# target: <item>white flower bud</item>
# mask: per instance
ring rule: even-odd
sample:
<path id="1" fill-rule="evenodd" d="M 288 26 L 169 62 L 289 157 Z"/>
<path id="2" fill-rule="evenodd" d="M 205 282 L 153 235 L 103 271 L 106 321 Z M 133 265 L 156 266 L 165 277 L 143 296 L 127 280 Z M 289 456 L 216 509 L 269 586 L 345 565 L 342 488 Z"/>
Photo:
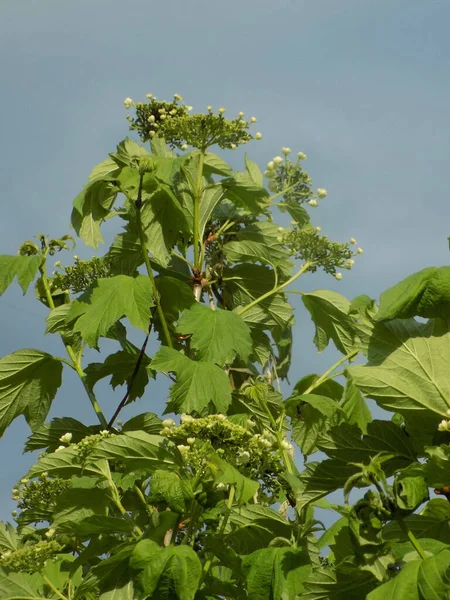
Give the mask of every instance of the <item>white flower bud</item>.
<path id="1" fill-rule="evenodd" d="M 230 149 L 234 150 L 237 147 L 236 144 L 232 143 L 231 145 L 230 143 Z"/>
<path id="2" fill-rule="evenodd" d="M 73 258 L 75 261 L 78 261 L 79 259 L 80 258 L 76 255 L 74 255 Z"/>
<path id="3" fill-rule="evenodd" d="M 186 151 L 188 147 L 188 146 L 187 144 L 183 144 L 181 147 L 181 150 Z"/>
<path id="4" fill-rule="evenodd" d="M 298 225 L 298 221 L 293 220 L 289 223 L 293 226 L 294 226 Z"/>
<path id="5" fill-rule="evenodd" d="M 256 123 L 257 121 L 256 117 L 252 116 L 251 115 L 250 122 L 252 123 Z"/>
<path id="6" fill-rule="evenodd" d="M 154 115 L 150 115 L 148 118 L 148 122 L 153 123 L 155 122 L 155 117 Z"/>
<path id="7" fill-rule="evenodd" d="M 46 479 L 44 478 L 48 477 L 48 472 L 42 472 L 40 477 L 43 479 Z"/>
<path id="8" fill-rule="evenodd" d="M 55 529 L 51 528 L 45 533 L 45 534 L 47 538 L 51 538 L 55 533 Z"/>
<path id="9" fill-rule="evenodd" d="M 249 427 L 253 427 L 257 424 L 255 422 L 250 419 L 249 418 L 246 422 L 246 425 Z"/>
<path id="10" fill-rule="evenodd" d="M 105 437 L 109 436 L 109 431 L 105 429 L 106 430 L 101 430 L 100 433 L 101 436 Z"/>
<path id="11" fill-rule="evenodd" d="M 54 265 L 56 267 L 60 267 L 61 265 L 61 260 L 60 262 L 59 260 L 55 262 Z"/>
<path id="12" fill-rule="evenodd" d="M 150 131 L 149 135 L 151 139 L 152 138 L 155 136 L 155 131 Z"/>
<path id="13" fill-rule="evenodd" d="M 55 453 L 66 449 L 66 446 L 60 445 L 62 446 L 59 446 L 57 449 L 56 447 Z"/>
<path id="14" fill-rule="evenodd" d="M 439 423 L 438 427 L 438 431 L 444 432 L 449 430 L 449 426 L 448 428 L 450 422 L 447 420 L 443 420 Z"/>
<path id="15" fill-rule="evenodd" d="M 275 169 L 275 165 L 274 161 L 269 161 L 266 166 L 267 170 L 273 170 Z"/>
<path id="16" fill-rule="evenodd" d="M 287 147 L 284 147 L 280 150 L 282 150 L 282 152 L 285 156 L 289 155 L 292 151 L 291 149 Z"/>
<path id="17" fill-rule="evenodd" d="M 317 190 L 317 194 L 319 198 L 325 198 L 327 195 L 327 190 L 324 188 L 318 188 Z"/>
<path id="18" fill-rule="evenodd" d="M 193 106 L 186 106 L 186 110 L 189 112 L 191 112 L 193 110 Z"/>
<path id="19" fill-rule="evenodd" d="M 174 100 L 176 101 L 180 101 L 181 103 L 182 99 L 182 96 L 178 94 L 174 94 Z"/>
<path id="20" fill-rule="evenodd" d="M 59 438 L 59 442 L 60 441 L 64 443 L 70 443 L 72 439 L 72 434 L 71 432 L 67 432 Z"/>
<path id="21" fill-rule="evenodd" d="M 29 481 L 29 479 L 27 478 L 22 478 L 20 481 L 21 484 L 26 485 Z"/>
<path id="22" fill-rule="evenodd" d="M 221 114 L 224 114 L 226 111 L 227 110 L 223 107 L 219 107 L 218 111 L 220 115 Z"/>
<path id="23" fill-rule="evenodd" d="M 302 152 L 298 152 L 297 156 L 299 160 L 305 160 L 307 159 L 307 155 L 306 154 Z"/>
<path id="24" fill-rule="evenodd" d="M 279 156 L 275 156 L 277 157 L 274 157 L 273 162 L 276 164 L 274 165 L 279 165 L 283 162 L 283 158 Z"/>
<path id="25" fill-rule="evenodd" d="M 276 177 L 276 173 L 275 171 L 271 171 L 267 170 L 264 172 L 264 176 L 269 179 Z"/>
<path id="26" fill-rule="evenodd" d="M 308 205 L 312 207 L 317 207 L 318 205 L 318 203 L 316 199 L 312 199 L 308 201 Z"/>
<path id="27" fill-rule="evenodd" d="M 314 229 L 318 232 L 322 231 L 322 227 L 318 226 Z"/>
<path id="28" fill-rule="evenodd" d="M 238 465 L 239 464 L 247 464 L 250 459 L 250 453 L 247 451 L 241 451 L 238 456 L 236 461 Z"/>
<path id="29" fill-rule="evenodd" d="M 183 445 L 178 445 L 177 447 L 178 449 L 182 454 L 188 452 L 190 448 L 189 446 Z"/>
<path id="30" fill-rule="evenodd" d="M 279 233 L 283 233 L 284 232 L 284 228 L 282 227 L 278 227 L 277 230 Z"/>
<path id="31" fill-rule="evenodd" d="M 450 416 L 450 410 L 449 408 L 446 412 L 447 415 Z"/>
<path id="32" fill-rule="evenodd" d="M 228 486 L 225 484 L 221 482 L 219 482 L 216 487 L 216 490 L 219 491 L 224 491 L 226 490 Z"/>
<path id="33" fill-rule="evenodd" d="M 210 113 L 213 109 L 214 108 L 210 105 L 209 106 L 208 104 L 207 109 Z"/>
<path id="34" fill-rule="evenodd" d="M 350 238 L 350 240 L 349 240 L 351 244 L 356 244 L 357 242 L 355 238 Z"/>
<path id="35" fill-rule="evenodd" d="M 289 449 L 291 445 L 287 440 L 283 440 L 281 443 L 281 447 L 284 449 L 288 450 Z"/>
<path id="36" fill-rule="evenodd" d="M 238 113 L 239 118 L 240 117 L 241 118 L 243 117 L 245 113 L 241 111 Z"/>
<path id="37" fill-rule="evenodd" d="M 343 276 L 342 273 L 338 272 L 335 275 L 335 279 L 337 280 L 341 280 Z"/>
<path id="38" fill-rule="evenodd" d="M 359 254 L 362 254 L 363 253 L 363 249 L 359 247 L 357 250 L 358 255 Z"/>
<path id="39" fill-rule="evenodd" d="M 283 237 L 281 236 L 279 236 L 276 238 L 279 243 L 282 243 L 283 241 Z"/>
<path id="40" fill-rule="evenodd" d="M 181 423 L 191 423 L 195 420 L 194 419 L 191 415 L 186 414 L 182 414 L 181 417 Z"/>
<path id="41" fill-rule="evenodd" d="M 215 416 L 217 420 L 225 420 L 226 418 L 227 417 L 223 414 L 216 414 Z"/>
<path id="42" fill-rule="evenodd" d="M 165 119 L 166 121 L 167 116 L 165 114 L 161 114 L 160 116 L 160 120 L 164 121 Z"/>
<path id="43" fill-rule="evenodd" d="M 257 140 L 261 140 L 262 138 L 262 134 L 261 132 L 257 132 L 255 135 L 255 139 Z"/>
<path id="44" fill-rule="evenodd" d="M 171 427 L 175 426 L 175 422 L 171 419 L 165 419 L 162 424 L 163 424 L 164 427 L 172 428 Z"/>
<path id="45" fill-rule="evenodd" d="M 189 445 L 193 445 L 195 442 L 196 438 L 194 437 L 189 437 L 188 439 L 187 437 L 187 442 Z"/>
<path id="46" fill-rule="evenodd" d="M 146 96 L 149 100 L 150 99 L 153 97 L 153 94 L 151 93 L 147 93 Z"/>
<path id="47" fill-rule="evenodd" d="M 126 97 L 124 101 L 125 108 L 128 109 L 132 106 L 133 102 L 133 101 L 130 97 Z"/>

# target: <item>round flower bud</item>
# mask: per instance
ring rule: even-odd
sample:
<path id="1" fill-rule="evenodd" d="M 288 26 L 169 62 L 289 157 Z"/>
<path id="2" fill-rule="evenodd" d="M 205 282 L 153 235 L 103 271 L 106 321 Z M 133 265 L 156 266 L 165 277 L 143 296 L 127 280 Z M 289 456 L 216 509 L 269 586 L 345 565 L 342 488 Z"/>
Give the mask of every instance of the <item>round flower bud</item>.
<path id="1" fill-rule="evenodd" d="M 22 478 L 20 481 L 21 484 L 26 485 L 29 481 L 29 479 L 27 478 Z"/>
<path id="2" fill-rule="evenodd" d="M 218 111 L 220 115 L 221 114 L 224 114 L 226 111 L 227 110 L 223 107 L 219 107 Z"/>
<path id="3" fill-rule="evenodd" d="M 307 155 L 306 154 L 302 152 L 298 152 L 297 156 L 299 160 L 305 160 L 307 159 Z"/>
<path id="4" fill-rule="evenodd" d="M 225 420 L 226 418 L 227 417 L 223 414 L 216 414 L 215 416 L 217 420 Z"/>
<path id="5" fill-rule="evenodd" d="M 278 227 L 277 230 L 279 233 L 283 233 L 284 232 L 284 228 L 282 227 Z"/>
<path id="6" fill-rule="evenodd" d="M 257 132 L 255 135 L 255 139 L 257 140 L 261 140 L 262 138 L 262 134 L 261 132 Z"/>
<path id="7" fill-rule="evenodd" d="M 11 510 L 11 514 L 13 517 L 17 516 L 18 513 L 17 510 L 13 510 L 12 512 Z"/>
<path id="8" fill-rule="evenodd" d="M 174 94 L 174 100 L 176 101 L 180 101 L 181 103 L 182 99 L 182 96 L 178 94 Z"/>
<path id="9" fill-rule="evenodd" d="M 275 156 L 277 157 L 274 157 L 273 162 L 276 164 L 274 165 L 279 165 L 283 162 L 283 158 L 279 156 Z"/>
<path id="10" fill-rule="evenodd" d="M 191 423 L 195 420 L 194 419 L 191 415 L 186 414 L 182 414 L 181 417 L 181 423 Z"/>
<path id="11" fill-rule="evenodd" d="M 196 438 L 194 437 L 189 437 L 188 439 L 187 437 L 187 442 L 189 445 L 193 445 L 195 442 Z"/>
<path id="12" fill-rule="evenodd" d="M 183 445 L 179 445 L 177 446 L 178 450 L 182 453 L 185 453 L 189 451 L 189 446 Z"/>
<path id="13" fill-rule="evenodd" d="M 210 113 L 213 109 L 214 108 L 210 105 L 209 106 L 208 104 L 207 109 Z"/>
<path id="14" fill-rule="evenodd" d="M 153 97 L 153 94 L 151 93 L 147 93 L 146 96 L 149 100 L 150 99 Z"/>
<path id="15" fill-rule="evenodd" d="M 443 431 L 448 431 L 449 420 L 443 420 L 439 423 L 438 427 L 438 431 L 445 432 Z"/>
<path id="16" fill-rule="evenodd" d="M 231 145 L 230 143 L 230 149 L 234 150 L 237 147 L 236 144 L 232 143 Z"/>
<path id="17" fill-rule="evenodd" d="M 60 262 L 59 260 L 55 262 L 54 265 L 56 267 L 60 267 L 61 265 L 61 260 Z"/>
<path id="18" fill-rule="evenodd" d="M 61 445 L 61 447 L 60 445 L 57 449 L 56 447 L 55 453 L 60 451 L 66 449 L 66 446 Z"/>
<path id="19" fill-rule="evenodd" d="M 72 434 L 71 432 L 67 432 L 59 438 L 59 442 L 60 441 L 64 443 L 70 443 L 72 439 Z"/>
<path id="20" fill-rule="evenodd" d="M 349 240 L 351 244 L 356 244 L 357 242 L 355 238 L 350 238 L 350 240 Z"/>
<path id="21" fill-rule="evenodd" d="M 188 147 L 188 146 L 187 144 L 183 144 L 181 147 L 181 150 L 186 151 Z"/>
<path id="22" fill-rule="evenodd" d="M 294 226 L 298 225 L 298 221 L 293 220 L 289 223 L 293 226 Z"/>
<path id="23" fill-rule="evenodd" d="M 323 229 L 319 226 L 318 226 L 314 229 L 318 232 L 321 232 L 322 230 Z"/>
<path id="24" fill-rule="evenodd" d="M 289 155 L 292 151 L 291 149 L 287 147 L 284 147 L 280 150 L 282 150 L 282 152 L 285 156 Z"/>
<path id="25" fill-rule="evenodd" d="M 273 170 L 275 169 L 275 165 L 274 161 L 269 161 L 266 166 L 267 169 L 269 170 Z"/>
<path id="26" fill-rule="evenodd" d="M 317 194 L 319 198 L 325 198 L 327 195 L 327 190 L 324 188 L 318 188 L 317 190 Z"/>
<path id="27" fill-rule="evenodd" d="M 256 123 L 257 121 L 256 117 L 252 116 L 251 115 L 250 122 L 252 123 Z"/>
<path id="28" fill-rule="evenodd" d="M 240 111 L 238 114 L 238 115 L 241 119 L 244 115 L 244 112 Z"/>
<path id="29" fill-rule="evenodd" d="M 219 491 L 225 491 L 227 489 L 227 485 L 221 482 L 219 482 L 216 487 L 216 490 Z"/>
<path id="30" fill-rule="evenodd" d="M 312 207 L 317 207 L 318 205 L 318 203 L 316 199 L 312 199 L 308 201 L 308 205 Z"/>
<path id="31" fill-rule="evenodd" d="M 168 428 L 175 426 L 175 422 L 171 419 L 165 419 L 162 424 L 163 424 L 164 427 L 170 427 Z"/>
<path id="32" fill-rule="evenodd" d="M 80 258 L 76 255 L 74 255 L 73 258 L 75 261 L 78 261 L 79 259 Z"/>
<path id="33" fill-rule="evenodd" d="M 288 450 L 289 449 L 291 445 L 287 440 L 283 440 L 281 443 L 281 447 L 284 449 Z"/>
<path id="34" fill-rule="evenodd" d="M 282 243 L 283 241 L 283 237 L 281 236 L 277 236 L 277 238 L 276 238 L 279 243 Z"/>
<path id="35" fill-rule="evenodd" d="M 343 276 L 342 273 L 338 272 L 335 275 L 335 279 L 337 280 L 341 280 Z"/>
<path id="36" fill-rule="evenodd" d="M 154 115 L 150 115 L 148 118 L 148 122 L 153 123 L 155 122 L 155 117 Z"/>
<path id="37" fill-rule="evenodd" d="M 187 106 L 185 107 L 188 112 L 192 111 L 193 110 L 193 106 Z"/>
<path id="38" fill-rule="evenodd" d="M 362 254 L 363 253 L 363 249 L 359 247 L 357 250 L 358 255 L 359 254 Z"/>
<path id="39" fill-rule="evenodd" d="M 130 97 L 126 97 L 124 101 L 125 108 L 128 109 L 132 106 L 133 102 L 133 101 Z"/>
<path id="40" fill-rule="evenodd" d="M 149 135 L 151 139 L 152 138 L 155 136 L 155 131 L 150 131 Z"/>
<path id="41" fill-rule="evenodd" d="M 160 120 L 164 121 L 165 119 L 166 121 L 167 116 L 165 114 L 161 114 L 160 116 Z"/>
<path id="42" fill-rule="evenodd" d="M 275 171 L 271 171 L 267 170 L 264 172 L 264 176 L 269 179 L 276 177 L 276 175 Z"/>
<path id="43" fill-rule="evenodd" d="M 51 538 L 55 533 L 55 529 L 51 528 L 45 533 L 45 534 L 47 538 Z"/>
<path id="44" fill-rule="evenodd" d="M 250 419 L 249 418 L 246 422 L 246 425 L 249 427 L 253 427 L 257 424 L 255 422 Z"/>
<path id="45" fill-rule="evenodd" d="M 446 412 L 447 415 L 450 416 L 450 410 L 449 408 Z"/>
<path id="46" fill-rule="evenodd" d="M 350 267 L 352 267 L 355 263 L 356 262 L 352 259 L 348 259 L 347 261 L 347 265 Z"/>

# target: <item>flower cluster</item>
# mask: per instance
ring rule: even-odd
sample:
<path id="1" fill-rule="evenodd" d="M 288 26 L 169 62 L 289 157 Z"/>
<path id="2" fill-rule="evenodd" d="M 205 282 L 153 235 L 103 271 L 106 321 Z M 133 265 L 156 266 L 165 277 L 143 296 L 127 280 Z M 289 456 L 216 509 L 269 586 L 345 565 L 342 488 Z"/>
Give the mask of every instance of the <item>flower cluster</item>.
<path id="1" fill-rule="evenodd" d="M 162 423 L 164 427 L 161 434 L 175 441 L 188 466 L 196 470 L 200 469 L 212 447 L 223 459 L 240 470 L 244 475 L 260 482 L 262 490 L 270 497 L 274 497 L 280 488 L 280 484 L 278 475 L 282 470 L 282 465 L 274 436 L 266 430 L 261 433 L 254 433 L 256 423 L 249 418 L 244 426 L 234 423 L 224 415 L 219 414 L 198 418 L 182 414 L 180 426 L 176 426 L 173 421 L 167 420 Z"/>
<path id="2" fill-rule="evenodd" d="M 60 496 L 71 486 L 71 482 L 58 477 L 54 478 L 48 478 L 44 472 L 38 480 L 29 481 L 28 479 L 22 479 L 20 483 L 12 491 L 12 496 L 13 500 L 17 501 L 17 507 L 21 510 L 48 509 L 52 507 Z"/>
<path id="3" fill-rule="evenodd" d="M 46 561 L 50 559 L 56 554 L 62 550 L 63 546 L 54 540 L 49 541 L 42 541 L 26 546 L 15 551 L 5 551 L 0 557 L 0 565 L 11 569 L 12 571 L 33 573 L 45 566 Z"/>
<path id="4" fill-rule="evenodd" d="M 107 430 L 102 430 L 100 433 L 88 436 L 82 439 L 81 441 L 74 445 L 78 451 L 78 456 L 82 462 L 87 458 L 90 452 L 95 446 L 99 442 L 106 438 L 111 437 L 115 434 Z"/>
<path id="5" fill-rule="evenodd" d="M 288 157 L 291 152 L 290 148 L 282 148 L 283 157 L 277 156 L 267 163 L 264 175 L 268 180 L 268 186 L 270 191 L 275 194 L 282 194 L 287 203 L 296 204 L 302 204 L 307 203 L 311 206 L 318 206 L 317 198 L 322 198 L 326 196 L 326 190 L 320 187 L 317 191 L 316 198 L 311 188 L 311 178 L 303 169 L 300 162 L 307 157 L 302 152 L 298 153 L 296 162 L 292 162 Z"/>
<path id="6" fill-rule="evenodd" d="M 225 149 L 232 149 L 253 139 L 248 130 L 251 124 L 257 122 L 253 116 L 249 122 L 243 119 L 243 113 L 239 113 L 236 118 L 229 120 L 224 118 L 225 108 L 219 108 L 217 114 L 213 112 L 212 107 L 208 105 L 206 113 L 188 114 L 191 108 L 181 103 L 182 97 L 175 93 L 173 102 L 159 101 L 149 93 L 149 101 L 145 103 L 134 103 L 128 98 L 125 104 L 127 108 L 134 107 L 136 111 L 136 117 L 127 116 L 131 130 L 136 130 L 143 142 L 150 140 L 155 137 L 162 137 L 170 146 L 185 150 L 190 146 L 204 151 L 209 147 L 216 144 Z M 254 138 L 261 139 L 262 135 L 258 132 Z"/>
<path id="7" fill-rule="evenodd" d="M 330 241 L 327 236 L 320 234 L 321 228 L 303 227 L 304 228 L 292 230 L 283 237 L 283 244 L 289 248 L 292 255 L 301 260 L 310 263 L 309 271 L 314 272 L 320 267 L 327 273 L 334 275 L 338 280 L 342 278 L 342 274 L 336 271 L 338 268 L 351 269 L 354 263 L 353 257 L 362 253 L 362 249 L 358 248 L 355 253 L 351 248 L 353 240 L 343 243 Z"/>
<path id="8" fill-rule="evenodd" d="M 69 291 L 76 294 L 85 291 L 89 286 L 97 281 L 97 279 L 110 277 L 113 275 L 111 271 L 111 260 L 107 257 L 94 257 L 89 260 L 80 260 L 78 256 L 74 256 L 75 263 L 71 266 L 63 267 L 60 261 L 55 262 L 55 267 L 62 272 L 53 271 L 54 277 L 52 283 L 52 288 L 63 291 Z"/>

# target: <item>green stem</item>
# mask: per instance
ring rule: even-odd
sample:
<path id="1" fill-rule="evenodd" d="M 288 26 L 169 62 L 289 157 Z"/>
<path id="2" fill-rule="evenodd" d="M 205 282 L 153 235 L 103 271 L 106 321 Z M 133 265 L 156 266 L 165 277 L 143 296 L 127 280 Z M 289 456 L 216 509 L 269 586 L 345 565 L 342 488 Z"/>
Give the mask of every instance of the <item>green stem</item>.
<path id="1" fill-rule="evenodd" d="M 345 362 L 349 360 L 358 354 L 359 350 L 355 349 L 340 359 L 308 387 L 302 394 L 308 394 L 322 384 L 330 376 L 333 371 Z"/>
<path id="2" fill-rule="evenodd" d="M 283 283 L 275 287 L 258 298 L 257 298 L 239 310 L 237 314 L 241 316 L 249 310 L 263 301 L 267 298 L 281 291 L 286 287 L 292 283 L 300 276 L 304 273 L 311 267 L 312 263 L 307 261 L 292 277 Z"/>
<path id="3" fill-rule="evenodd" d="M 61 600 L 68 600 L 68 598 L 61 593 L 54 585 L 47 576 L 43 575 L 42 576 L 42 577 L 45 583 L 57 596 Z"/>
<path id="4" fill-rule="evenodd" d="M 204 160 L 204 152 L 200 150 L 196 187 L 194 195 L 194 206 L 193 225 L 194 241 L 193 239 L 194 247 L 194 264 L 201 272 L 202 266 L 202 260 L 200 250 L 200 201 L 202 193 L 203 170 Z"/>
<path id="5" fill-rule="evenodd" d="M 278 446 L 282 451 L 283 460 L 286 470 L 289 474 L 293 474 L 294 472 L 292 457 L 291 457 L 286 448 L 284 448 L 282 442 L 284 441 L 284 437 L 282 433 L 282 426 L 284 419 L 284 413 L 281 417 L 279 427 L 276 421 L 271 412 L 266 399 L 264 397 L 261 401 L 262 406 L 267 415 L 272 426 L 272 431 L 276 438 Z"/>
<path id="6" fill-rule="evenodd" d="M 113 500 L 116 506 L 122 515 L 123 516 L 131 523 L 135 532 L 140 537 L 143 533 L 139 526 L 135 524 L 133 520 L 123 506 L 120 500 L 117 489 L 116 487 L 114 491 L 113 489 Z"/>
<path id="7" fill-rule="evenodd" d="M 221 524 L 219 530 L 218 534 L 219 538 L 221 537 L 225 530 L 229 517 L 233 503 L 235 494 L 235 486 L 231 484 L 230 489 L 229 495 L 226 506 L 227 510 L 227 511 L 224 516 Z"/>
<path id="8" fill-rule="evenodd" d="M 146 243 L 145 236 L 142 224 L 141 214 L 142 202 L 142 193 L 143 175 L 140 176 L 139 186 L 137 198 L 135 203 L 136 209 L 136 219 L 140 243 L 144 261 L 148 276 L 152 284 L 153 292 L 153 298 L 156 309 L 163 331 L 166 342 L 169 347 L 173 349 L 173 344 L 167 322 L 161 306 L 159 295 L 156 287 L 155 280 L 146 247 Z"/>
<path id="9" fill-rule="evenodd" d="M 61 339 L 72 362 L 71 366 L 77 373 L 84 387 L 93 408 L 101 425 L 106 428 L 108 423 L 93 392 L 86 383 L 86 377 L 81 365 L 79 357 L 76 354 L 71 345 L 66 343 L 62 335 L 61 334 Z M 52 297 L 46 272 L 46 255 L 43 262 L 39 268 L 41 275 L 41 279 L 44 289 L 49 307 L 52 311 L 56 308 Z"/>
<path id="10" fill-rule="evenodd" d="M 268 198 L 267 203 L 268 204 L 272 203 L 275 199 L 281 196 L 295 188 L 297 184 L 293 184 L 293 185 L 286 188 L 280 191 Z"/>
<path id="11" fill-rule="evenodd" d="M 405 535 L 406 535 L 416 551 L 423 560 L 427 558 L 417 539 L 414 535 L 410 530 L 408 526 L 403 519 L 398 519 L 397 522 Z"/>

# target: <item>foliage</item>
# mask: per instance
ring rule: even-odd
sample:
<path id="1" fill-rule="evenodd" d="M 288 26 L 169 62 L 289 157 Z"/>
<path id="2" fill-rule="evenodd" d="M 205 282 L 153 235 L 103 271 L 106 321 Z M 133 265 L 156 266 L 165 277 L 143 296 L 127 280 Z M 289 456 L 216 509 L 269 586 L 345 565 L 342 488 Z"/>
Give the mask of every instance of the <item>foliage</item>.
<path id="1" fill-rule="evenodd" d="M 382 294 L 380 306 L 364 295 L 351 300 L 331 291 L 302 292 L 291 287 L 304 274 L 322 270 L 339 280 L 361 252 L 353 238 L 346 242 L 333 241 L 311 224 L 309 211 L 326 197 L 326 189 L 313 191 L 301 151 L 293 161 L 289 147 L 267 163 L 264 173 L 246 154 L 243 171 L 235 171 L 210 148 L 232 149 L 262 135 L 248 133 L 256 118 L 225 118 L 223 109 L 193 115 L 178 94 L 168 103 L 148 95 L 148 102 L 124 101 L 136 114 L 127 118 L 146 146 L 127 138 L 95 168 L 74 203 L 71 222 L 77 235 L 93 248 L 102 243 L 101 225 L 108 218 L 123 224 L 105 255 L 63 266 L 60 259 L 49 276 L 49 257 L 72 248 L 72 237 L 28 239 L 16 255 L 0 255 L 0 293 L 16 279 L 25 294 L 34 280 L 35 296 L 48 310 L 45 333 L 60 336 L 67 358 L 56 357 L 37 349 L 18 350 L 0 359 L 0 433 L 22 414 L 32 430 L 24 450 L 41 450 L 38 460 L 13 489 L 14 523 L 0 524 L 0 595 L 3 600 L 30 598 L 70 600 L 215 600 L 263 600 L 418 599 L 450 598 L 450 390 L 447 372 L 450 359 L 449 304 L 450 268 L 425 268 Z M 287 378 L 291 361 L 293 312 L 288 293 L 300 294 L 315 326 L 314 341 L 320 353 L 332 342 L 341 357 L 324 374 L 305 374 L 284 399 L 280 383 Z M 96 424 L 82 423 L 69 416 L 46 420 L 67 368 L 76 372 L 95 413 Z M 146 404 L 155 377 L 171 380 L 164 417 L 146 411 L 123 423 L 117 420 L 124 406 L 140 397 Z M 108 377 L 113 388 L 124 386 L 124 397 L 108 420 L 96 396 L 96 384 Z M 87 347 L 103 350 L 105 337 L 117 345 L 115 351 L 88 365 L 85 359 Z M 392 413 L 390 420 L 373 419 L 366 398 Z M 157 336 L 161 346 L 152 357 L 146 351 L 148 336 Z M 132 342 L 123 320 L 142 338 L 140 348 Z M 330 511 L 328 528 L 318 518 L 317 509 Z M 342 504 L 330 503 L 329 493 L 341 490 Z M 284 214 L 291 216 L 290 226 L 275 224 Z M 302 469 L 296 460 L 296 447 L 304 458 Z M 440 497 L 430 499 L 430 488 Z"/>

